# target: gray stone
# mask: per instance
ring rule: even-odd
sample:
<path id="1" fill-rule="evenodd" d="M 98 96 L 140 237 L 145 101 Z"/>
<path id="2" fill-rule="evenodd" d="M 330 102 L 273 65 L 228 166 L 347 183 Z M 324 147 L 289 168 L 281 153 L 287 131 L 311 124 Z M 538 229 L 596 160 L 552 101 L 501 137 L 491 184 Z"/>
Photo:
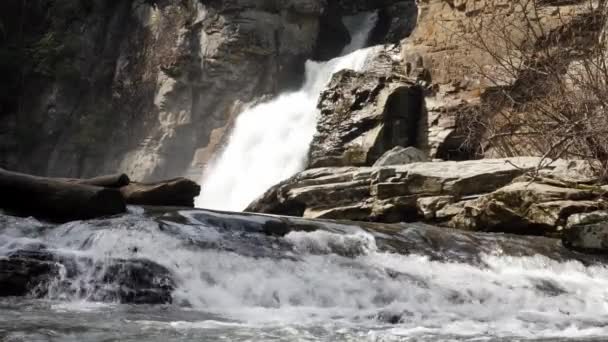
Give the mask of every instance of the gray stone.
<path id="1" fill-rule="evenodd" d="M 463 210 L 452 218 L 449 224 L 451 227 L 471 230 L 492 231 L 503 231 L 517 233 L 525 232 L 536 234 L 542 234 L 556 231 L 565 225 L 567 219 L 571 214 L 593 211 L 600 208 L 604 205 L 598 200 L 599 193 L 595 191 L 569 188 L 539 183 L 521 182 L 515 182 L 465 204 Z"/>
<path id="2" fill-rule="evenodd" d="M 422 95 L 420 89 L 414 85 L 398 79 L 389 78 L 373 73 L 361 73 L 350 70 L 344 70 L 334 75 L 327 89 L 321 95 L 319 103 L 320 117 L 317 126 L 317 132 L 311 145 L 309 163 L 311 168 L 334 166 L 370 166 L 384 153 L 397 145 L 408 146 L 415 142 L 416 129 L 422 103 Z"/>
<path id="3" fill-rule="evenodd" d="M 438 212 L 444 209 L 448 205 L 453 203 L 454 199 L 452 196 L 437 196 L 433 197 L 425 197 L 417 199 L 417 208 L 420 215 L 426 220 L 431 220 L 436 218 Z"/>
<path id="4" fill-rule="evenodd" d="M 603 192 L 593 187 L 566 187 L 562 183 L 548 184 L 520 180 L 526 172 L 534 170 L 541 159 L 534 157 L 525 158 L 491 159 L 459 162 L 450 161 L 369 167 L 318 168 L 304 171 L 272 188 L 263 196 L 249 206 L 248 211 L 299 216 L 310 218 L 324 218 L 366 221 L 393 222 L 420 220 L 443 222 L 450 227 L 478 231 L 498 231 L 539 235 L 546 234 L 557 234 L 571 215 L 604 209 L 608 205 L 599 199 Z M 559 174 L 569 165 L 585 163 L 582 161 L 573 161 L 557 160 L 550 169 L 543 171 L 546 176 L 554 176 L 552 172 Z"/>
<path id="5" fill-rule="evenodd" d="M 596 211 L 585 213 L 580 213 L 574 214 L 568 217 L 567 224 L 566 223 L 567 228 L 579 225 L 587 225 L 600 222 L 604 222 L 604 221 L 608 222 L 608 211 L 603 210 L 601 211 Z"/>
<path id="6" fill-rule="evenodd" d="M 575 226 L 565 230 L 562 236 L 562 242 L 565 247 L 572 249 L 590 253 L 608 253 L 608 223 L 604 222 L 597 223 L 586 225 Z"/>
<path id="7" fill-rule="evenodd" d="M 428 160 L 427 155 L 422 151 L 414 147 L 407 147 L 397 146 L 392 149 L 388 151 L 384 154 L 375 162 L 373 166 L 375 167 L 393 165 L 408 164 L 416 162 L 427 162 Z"/>
<path id="8" fill-rule="evenodd" d="M 509 160 L 505 159 L 453 162 L 417 163 L 376 167 L 355 167 L 321 168 L 306 170 L 272 188 L 264 195 L 248 207 L 247 211 L 303 216 L 312 218 L 323 217 L 329 213 L 335 218 L 337 212 L 341 213 L 343 219 L 395 222 L 416 218 L 418 198 L 441 196 L 452 196 L 457 199 L 464 196 L 486 193 L 499 189 L 537 164 L 539 158 L 513 158 Z"/>

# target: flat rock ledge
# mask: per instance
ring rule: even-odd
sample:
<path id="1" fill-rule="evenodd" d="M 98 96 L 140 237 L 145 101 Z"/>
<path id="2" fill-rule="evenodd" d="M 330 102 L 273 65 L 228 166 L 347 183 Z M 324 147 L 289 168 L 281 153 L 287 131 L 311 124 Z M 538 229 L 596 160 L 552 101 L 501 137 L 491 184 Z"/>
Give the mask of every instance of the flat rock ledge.
<path id="1" fill-rule="evenodd" d="M 587 162 L 581 161 L 555 160 L 548 166 L 539 168 L 547 163 L 536 157 L 518 157 L 505 159 L 488 159 L 469 161 L 422 162 L 403 165 L 392 165 L 372 167 L 344 167 L 311 169 L 300 173 L 272 188 L 246 209 L 251 212 L 319 218 L 394 223 L 392 222 L 424 221 L 448 227 L 476 231 L 504 232 L 533 235 L 561 235 L 562 231 L 568 229 L 568 221 L 571 216 L 606 209 L 608 205 L 604 199 L 607 188 L 600 187 L 590 171 Z"/>

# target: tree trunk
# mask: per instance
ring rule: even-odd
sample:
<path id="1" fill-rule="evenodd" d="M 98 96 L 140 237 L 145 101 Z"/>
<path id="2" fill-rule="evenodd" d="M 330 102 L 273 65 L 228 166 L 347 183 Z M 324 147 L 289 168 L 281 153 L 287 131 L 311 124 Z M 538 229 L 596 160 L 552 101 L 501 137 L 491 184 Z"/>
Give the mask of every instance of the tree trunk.
<path id="1" fill-rule="evenodd" d="M 196 183 L 190 180 L 183 178 L 179 178 L 171 180 L 150 184 L 133 182 L 126 186 L 121 188 L 121 192 L 128 204 L 141 205 L 173 206 L 194 207 L 194 201 L 200 192 L 200 186 Z"/>
<path id="2" fill-rule="evenodd" d="M 96 186 L 27 175 L 8 171 L 0 168 L 0 207 L 12 213 L 19 215 L 26 215 L 61 222 L 76 220 L 81 220 L 122 213 L 126 211 L 126 203 L 118 189 L 105 188 Z"/>
<path id="3" fill-rule="evenodd" d="M 116 174 L 112 175 L 108 175 L 87 179 L 60 178 L 56 180 L 67 182 L 70 183 L 88 185 L 110 188 L 120 188 L 129 185 L 130 181 L 129 177 L 125 174 Z"/>

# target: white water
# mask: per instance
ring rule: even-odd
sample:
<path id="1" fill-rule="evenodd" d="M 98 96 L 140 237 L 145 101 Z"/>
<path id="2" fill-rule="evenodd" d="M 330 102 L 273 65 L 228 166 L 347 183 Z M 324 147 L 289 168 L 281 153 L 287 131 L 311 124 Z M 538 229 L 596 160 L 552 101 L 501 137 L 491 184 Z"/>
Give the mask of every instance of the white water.
<path id="1" fill-rule="evenodd" d="M 402 255 L 380 251 L 374 236 L 355 227 L 346 227 L 349 233 L 340 234 L 323 231 L 290 233 L 284 238 L 270 237 L 247 230 L 246 226 L 220 214 L 213 214 L 213 225 L 185 211 L 178 222 L 166 221 L 162 227 L 152 219 L 136 214 L 99 221 L 69 223 L 49 230 L 33 221 L 9 222 L 12 228 L 0 230 L 0 257 L 29 244 L 41 242 L 55 249 L 86 256 L 102 261 L 111 258 L 146 258 L 164 266 L 172 272 L 177 285 L 173 295 L 175 308 L 187 307 L 187 314 L 171 315 L 161 307 L 137 315 L 131 322 L 116 321 L 111 329 L 123 329 L 128 322 L 130 328 L 147 334 L 160 331 L 171 336 L 173 330 L 188 335 L 179 341 L 192 341 L 218 334 L 234 341 L 443 341 L 520 340 L 599 337 L 608 335 L 608 269 L 604 266 L 585 266 L 578 261 L 560 262 L 542 256 L 516 257 L 496 253 L 482 255 L 481 264 L 435 261 L 424 255 Z M 54 314 L 87 313 L 94 325 L 103 324 L 110 312 L 122 313 L 119 305 L 98 305 L 55 292 L 49 295 L 64 302 L 52 306 L 53 314 L 42 312 L 43 320 L 52 320 Z M 77 294 L 86 294 L 90 285 L 103 283 L 102 279 L 90 279 L 91 273 L 84 272 L 74 286 L 85 286 Z M 249 224 L 264 224 L 264 217 L 249 217 Z M 388 323 L 381 317 L 397 316 L 398 322 Z M 9 315 L 10 324 L 18 324 L 20 320 Z M 65 324 L 60 320 L 53 325 Z"/>
<path id="2" fill-rule="evenodd" d="M 270 102 L 260 104 L 245 111 L 237 118 L 233 132 L 225 149 L 220 157 L 205 171 L 201 181 L 203 192 L 196 202 L 197 207 L 223 210 L 240 211 L 272 186 L 302 170 L 305 166 L 309 146 L 315 133 L 318 113 L 316 107 L 320 93 L 333 74 L 344 69 L 361 70 L 372 49 L 363 49 L 370 33 L 377 21 L 377 13 L 346 18 L 345 23 L 350 30 L 352 38 L 351 42 L 343 51 L 342 56 L 326 62 L 306 61 L 305 83 L 300 90 L 282 94 Z"/>

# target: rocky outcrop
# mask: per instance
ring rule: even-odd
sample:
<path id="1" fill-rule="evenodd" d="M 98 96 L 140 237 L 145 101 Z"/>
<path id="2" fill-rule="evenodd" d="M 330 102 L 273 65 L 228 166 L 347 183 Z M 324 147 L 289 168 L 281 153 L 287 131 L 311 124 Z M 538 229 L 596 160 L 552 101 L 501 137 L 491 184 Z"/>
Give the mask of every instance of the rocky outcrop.
<path id="1" fill-rule="evenodd" d="M 604 193 L 599 187 L 584 185 L 591 181 L 585 174 L 587 164 L 583 162 L 558 160 L 537 173 L 541 158 L 529 158 L 492 159 L 458 162 L 439 162 L 371 167 L 320 168 L 305 171 L 274 187 L 249 207 L 247 211 L 301 216 L 309 218 L 322 218 L 390 222 L 425 220 L 457 228 L 481 231 L 506 231 L 515 233 L 540 234 L 555 233 L 565 225 L 570 215 L 602 209 L 607 206 L 601 199 Z M 538 174 L 535 180 L 526 179 L 528 174 Z M 579 183 L 572 182 L 578 176 Z"/>
<path id="2" fill-rule="evenodd" d="M 577 55 L 577 45 L 584 40 L 582 36 L 591 36 L 587 30 L 599 29 L 590 26 L 578 31 L 581 38 L 552 39 L 537 43 L 541 35 L 512 34 L 508 32 L 526 32 L 524 28 L 528 19 L 532 18 L 543 26 L 543 32 L 554 35 L 571 32 L 572 23 L 589 22 L 594 10 L 587 1 L 538 1 L 530 2 L 494 0 L 490 1 L 462 0 L 418 0 L 419 13 L 417 25 L 411 36 L 401 42 L 402 74 L 426 85 L 425 110 L 420 127 L 419 147 L 428 152 L 431 158 L 455 160 L 470 159 L 473 155 L 496 158 L 518 155 L 533 155 L 539 153 L 523 141 L 509 141 L 507 138 L 485 143 L 482 152 L 474 145 L 482 143 L 473 136 L 473 146 L 463 144 L 467 138 L 467 129 L 473 114 L 482 112 L 491 121 L 501 119 L 495 114 L 500 112 L 491 96 L 496 87 L 507 86 L 517 83 L 517 77 L 496 74 L 501 70 L 498 61 L 502 58 L 508 60 L 513 57 L 513 51 L 504 45 L 520 46 L 524 41 L 529 46 L 551 49 L 545 43 L 556 44 L 555 49 L 573 49 L 572 55 Z M 527 88 L 529 82 L 522 79 L 521 84 Z M 487 46 L 480 48 L 481 37 Z M 501 29 L 507 27 L 518 28 L 513 30 Z"/>
<path id="3" fill-rule="evenodd" d="M 489 231 L 521 232 L 538 235 L 563 229 L 569 217 L 574 214 L 589 212 L 608 207 L 608 203 L 600 200 L 602 192 L 590 187 L 573 188 L 532 182 L 517 182 L 496 190 L 490 194 L 468 202 L 464 204 L 463 209 L 448 222 L 450 226 L 463 229 Z"/>
<path id="4" fill-rule="evenodd" d="M 348 69 L 335 74 L 327 89 L 321 95 L 319 102 L 320 116 L 317 126 L 317 131 L 310 148 L 309 167 L 346 166 L 370 166 L 385 152 L 396 146 L 408 146 L 416 144 L 416 130 L 422 104 L 422 92 L 414 85 L 401 80 L 372 73 L 359 73 Z"/>
<path id="5" fill-rule="evenodd" d="M 122 169 L 137 179 L 154 180 L 185 175 L 195 158 L 200 167 L 217 147 L 230 123 L 243 104 L 298 83 L 304 60 L 312 55 L 318 34 L 318 19 L 323 10 L 323 2 L 314 0 L 298 0 L 269 4 L 251 0 L 225 2 L 192 0 L 184 1 L 167 0 L 153 1 L 136 0 L 119 2 L 93 1 L 89 7 L 82 7 L 78 1 L 65 1 L 66 5 L 74 7 L 66 14 L 54 5 L 49 8 L 49 19 L 68 15 L 61 27 L 49 27 L 60 45 L 69 35 L 74 63 L 61 56 L 69 65 L 73 78 L 56 75 L 47 78 L 29 74 L 24 87 L 32 96 L 20 105 L 20 113 L 10 111 L 5 121 L 19 126 L 8 129 L 18 143 L 18 150 L 3 156 L 5 166 L 38 174 L 80 177 Z M 37 127 L 36 134 L 28 133 L 27 125 Z"/>

